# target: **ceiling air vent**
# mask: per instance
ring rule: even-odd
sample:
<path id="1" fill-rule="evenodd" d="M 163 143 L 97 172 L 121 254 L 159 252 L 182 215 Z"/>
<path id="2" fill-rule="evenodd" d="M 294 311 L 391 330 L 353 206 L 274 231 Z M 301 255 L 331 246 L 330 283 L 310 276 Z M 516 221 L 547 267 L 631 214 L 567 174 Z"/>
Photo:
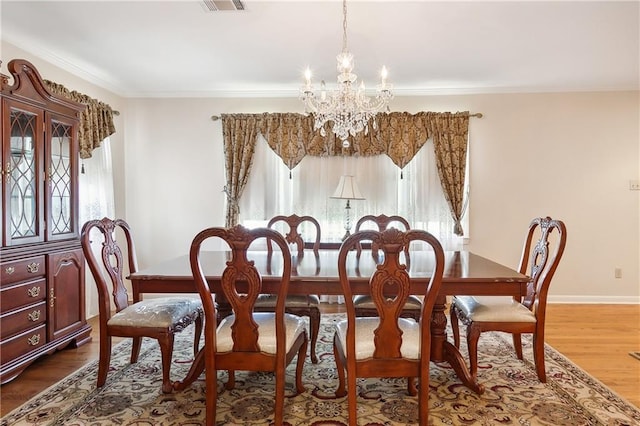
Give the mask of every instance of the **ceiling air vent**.
<path id="1" fill-rule="evenodd" d="M 205 11 L 213 12 L 218 11 L 225 11 L 244 10 L 244 6 L 240 0 L 202 0 Z"/>

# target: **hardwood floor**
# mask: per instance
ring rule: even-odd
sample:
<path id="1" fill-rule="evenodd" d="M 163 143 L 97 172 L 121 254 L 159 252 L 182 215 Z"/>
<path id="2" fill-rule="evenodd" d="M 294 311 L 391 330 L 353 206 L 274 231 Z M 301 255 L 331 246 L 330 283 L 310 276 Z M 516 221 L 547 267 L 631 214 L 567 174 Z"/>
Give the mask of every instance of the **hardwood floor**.
<path id="1" fill-rule="evenodd" d="M 632 351 L 640 351 L 640 305 L 582 305 L 552 304 L 547 307 L 546 342 L 562 353 L 583 369 L 636 406 L 640 408 L 640 361 L 628 355 Z M 0 387 L 0 415 L 3 416 L 43 390 L 59 381 L 93 359 L 97 359 L 99 351 L 96 317 L 89 320 L 93 328 L 92 341 L 76 349 L 67 349 L 42 358 L 33 364 L 16 379 Z M 341 312 L 340 305 L 321 304 L 323 313 Z"/>

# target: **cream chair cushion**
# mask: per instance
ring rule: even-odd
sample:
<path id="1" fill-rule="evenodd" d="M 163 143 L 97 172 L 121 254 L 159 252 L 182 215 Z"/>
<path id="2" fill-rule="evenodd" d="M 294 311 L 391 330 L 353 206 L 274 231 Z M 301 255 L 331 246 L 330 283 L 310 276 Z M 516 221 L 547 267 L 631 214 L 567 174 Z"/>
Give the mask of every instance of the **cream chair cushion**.
<path id="1" fill-rule="evenodd" d="M 302 307 L 317 306 L 319 303 L 319 297 L 316 295 L 286 295 L 286 301 L 285 306 L 293 308 Z M 259 307 L 264 308 L 266 307 L 275 308 L 277 301 L 277 296 L 270 294 L 260 294 L 257 299 L 255 303 L 255 307 Z"/>
<path id="2" fill-rule="evenodd" d="M 455 296 L 452 302 L 463 314 L 467 318 L 475 322 L 513 322 L 536 323 L 536 318 L 534 313 L 520 303 L 514 300 L 510 297 L 490 296 Z"/>
<path id="3" fill-rule="evenodd" d="M 254 312 L 253 317 L 259 328 L 258 344 L 262 352 L 272 354 L 276 353 L 275 313 L 270 312 L 258 313 Z M 230 315 L 222 320 L 217 329 L 217 352 L 230 352 L 233 347 L 233 340 L 231 334 L 231 327 L 235 320 L 235 315 Z M 284 318 L 286 333 L 286 338 L 285 351 L 288 352 L 299 335 L 305 331 L 305 321 L 300 317 L 289 314 L 285 314 Z"/>
<path id="4" fill-rule="evenodd" d="M 372 358 L 375 349 L 374 338 L 374 332 L 379 324 L 379 317 L 360 317 L 356 319 L 356 324 L 355 328 L 356 332 L 356 360 Z M 403 332 L 402 339 L 402 343 L 400 351 L 403 358 L 412 359 L 419 359 L 420 355 L 420 325 L 412 319 L 399 318 L 398 323 L 400 328 Z M 336 332 L 347 357 L 347 350 L 346 340 L 347 328 L 347 320 L 342 320 L 336 324 Z"/>
<path id="5" fill-rule="evenodd" d="M 200 298 L 190 297 L 164 297 L 144 300 L 131 305 L 119 312 L 113 315 L 107 322 L 108 326 L 122 326 L 142 328 L 173 328 L 175 326 L 182 327 L 182 320 L 198 311 L 202 311 L 202 304 Z"/>

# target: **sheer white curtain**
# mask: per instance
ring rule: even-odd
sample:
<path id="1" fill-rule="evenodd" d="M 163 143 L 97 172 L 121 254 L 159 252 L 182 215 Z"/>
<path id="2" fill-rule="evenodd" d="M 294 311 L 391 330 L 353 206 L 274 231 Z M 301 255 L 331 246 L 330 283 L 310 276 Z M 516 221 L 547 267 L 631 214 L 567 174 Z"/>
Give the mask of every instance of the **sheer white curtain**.
<path id="1" fill-rule="evenodd" d="M 106 216 L 113 218 L 115 212 L 113 176 L 110 140 L 106 137 L 100 147 L 92 151 L 92 158 L 81 160 L 84 164 L 84 173 L 79 173 L 79 208 L 80 228 L 87 220 L 100 219 Z M 86 300 L 87 318 L 97 315 L 97 308 L 98 304 L 96 287 L 90 271 L 86 267 Z M 92 247 L 99 257 L 100 247 Z"/>

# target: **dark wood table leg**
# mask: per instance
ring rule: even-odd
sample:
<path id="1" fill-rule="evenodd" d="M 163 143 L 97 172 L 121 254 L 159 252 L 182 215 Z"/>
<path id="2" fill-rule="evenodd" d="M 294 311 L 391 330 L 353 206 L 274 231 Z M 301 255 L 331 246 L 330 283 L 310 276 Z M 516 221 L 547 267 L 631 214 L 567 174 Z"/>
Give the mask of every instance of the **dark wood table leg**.
<path id="1" fill-rule="evenodd" d="M 463 384 L 478 394 L 484 393 L 484 386 L 472 378 L 470 374 L 465 361 L 457 348 L 447 340 L 446 327 L 447 323 L 446 310 L 446 296 L 442 295 L 438 295 L 433 310 L 431 322 L 431 361 L 436 362 L 445 362 L 449 363 Z"/>

